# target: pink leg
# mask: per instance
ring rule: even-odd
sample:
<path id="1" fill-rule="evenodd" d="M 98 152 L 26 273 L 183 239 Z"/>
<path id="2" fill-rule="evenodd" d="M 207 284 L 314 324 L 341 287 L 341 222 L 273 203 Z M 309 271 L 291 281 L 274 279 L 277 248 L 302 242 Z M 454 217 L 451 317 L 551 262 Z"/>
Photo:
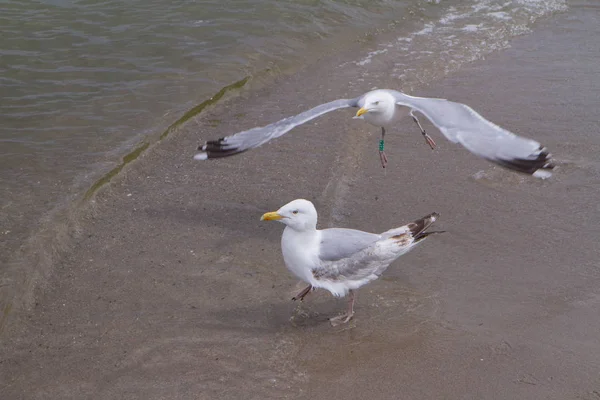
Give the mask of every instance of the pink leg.
<path id="1" fill-rule="evenodd" d="M 385 129 L 386 128 L 382 127 L 381 139 L 379 145 L 379 154 L 382 167 L 382 168 L 386 168 L 388 161 L 387 157 L 384 151 L 384 145 Z"/>
<path id="2" fill-rule="evenodd" d="M 426 133 L 424 134 L 426 142 L 430 147 L 433 151 L 435 149 L 436 145 L 435 141 L 427 134 Z"/>
<path id="3" fill-rule="evenodd" d="M 388 162 L 386 155 L 384 151 L 380 151 L 379 154 L 382 167 L 382 168 L 386 168 L 386 166 Z"/>
<path id="4" fill-rule="evenodd" d="M 352 290 L 349 291 L 349 296 L 348 307 L 347 312 L 344 314 L 330 319 L 331 326 L 335 326 L 349 322 L 353 317 L 354 313 L 354 309 L 353 309 L 355 298 L 355 292 Z"/>
<path id="5" fill-rule="evenodd" d="M 309 285 L 294 297 L 291 299 L 294 301 L 298 300 L 303 301 L 304 297 L 308 294 L 309 294 L 312 289 L 313 289 L 312 285 Z"/>
<path id="6" fill-rule="evenodd" d="M 430 147 L 432 150 L 435 149 L 436 145 L 435 141 L 425 132 L 416 116 L 414 114 L 412 110 L 411 110 L 410 114 L 413 119 L 413 120 L 418 126 L 421 132 L 424 137 L 426 142 Z"/>

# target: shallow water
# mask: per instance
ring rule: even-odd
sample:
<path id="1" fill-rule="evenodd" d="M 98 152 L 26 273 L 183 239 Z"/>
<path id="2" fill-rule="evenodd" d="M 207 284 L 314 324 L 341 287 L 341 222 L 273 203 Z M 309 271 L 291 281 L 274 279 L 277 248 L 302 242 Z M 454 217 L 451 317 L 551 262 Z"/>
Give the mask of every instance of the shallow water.
<path id="1" fill-rule="evenodd" d="M 511 37 L 528 31 L 537 19 L 565 9 L 565 1 L 516 0 L 511 2 L 491 0 L 467 1 L 287 1 L 164 1 L 103 2 L 54 0 L 34 2 L 0 1 L 0 86 L 2 93 L 0 108 L 0 232 L 2 236 L 0 261 L 8 261 L 19 247 L 40 228 L 41 220 L 51 223 L 51 211 L 64 206 L 87 189 L 141 141 L 152 141 L 182 115 L 226 85 L 269 68 L 276 74 L 296 69 L 337 53 L 354 54 L 342 58 L 338 68 L 352 72 L 342 93 L 379 78 L 392 79 L 396 87 L 407 91 L 460 68 L 464 63 L 506 46 Z M 193 148 L 182 151 L 182 157 L 192 156 Z"/>
<path id="2" fill-rule="evenodd" d="M 403 13 L 411 2 L 319 1 L 249 1 L 179 1 L 92 2 L 82 1 L 0 2 L 0 85 L 2 96 L 0 107 L 0 224 L 5 246 L 1 254 L 4 259 L 35 230 L 44 214 L 89 187 L 94 180 L 114 166 L 121 156 L 149 135 L 159 134 L 186 111 L 208 98 L 224 86 L 265 68 L 286 67 L 301 60 L 317 45 L 343 31 L 362 32 Z"/>
<path id="3" fill-rule="evenodd" d="M 7 398 L 57 399 L 188 398 L 258 399 L 305 398 L 401 398 L 520 399 L 597 399 L 600 345 L 597 339 L 600 277 L 598 240 L 598 123 L 599 7 L 589 0 L 565 13 L 534 25 L 534 33 L 510 41 L 511 48 L 494 53 L 424 88 L 418 78 L 444 75 L 444 69 L 426 57 L 401 81 L 418 95 L 443 97 L 467 103 L 494 122 L 547 144 L 560 162 L 554 177 L 544 181 L 515 174 L 473 156 L 465 149 L 442 139 L 432 153 L 410 120 L 395 127 L 389 138 L 387 175 L 379 166 L 376 131 L 342 111 L 325 116 L 267 145 L 239 156 L 200 164 L 181 154 L 202 139 L 272 121 L 318 101 L 379 85 L 401 84 L 393 75 L 382 76 L 400 58 L 409 62 L 419 53 L 380 51 L 399 38 L 414 38 L 411 32 L 389 32 L 354 53 L 325 59 L 299 73 L 277 80 L 278 85 L 249 91 L 184 126 L 180 134 L 154 148 L 94 199 L 94 212 L 84 220 L 73 248 L 59 261 L 31 309 L 17 313 L 0 351 L 4 376 L 2 394 Z M 345 304 L 318 290 L 300 306 L 289 300 L 300 289 L 283 265 L 279 249 L 282 226 L 259 222 L 259 215 L 301 195 L 316 202 L 321 228 L 333 225 L 379 232 L 436 210 L 442 214 L 435 229 L 446 230 L 399 260 L 379 280 L 359 290 L 354 322 L 334 330 L 325 321 L 345 308 Z M 466 47 L 459 39 L 447 48 L 453 56 Z M 434 138 L 441 134 L 425 121 Z"/>

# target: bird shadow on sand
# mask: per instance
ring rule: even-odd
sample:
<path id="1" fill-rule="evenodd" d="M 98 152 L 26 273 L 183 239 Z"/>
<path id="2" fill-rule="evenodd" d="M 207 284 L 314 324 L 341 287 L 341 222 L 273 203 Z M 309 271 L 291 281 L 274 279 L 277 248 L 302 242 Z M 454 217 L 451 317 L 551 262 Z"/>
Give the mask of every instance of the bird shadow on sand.
<path id="1" fill-rule="evenodd" d="M 255 332 L 259 333 L 264 332 L 278 333 L 283 331 L 321 328 L 332 329 L 329 319 L 338 315 L 344 310 L 345 301 L 337 301 L 333 299 L 319 299 L 313 302 L 285 301 L 251 304 L 239 307 L 228 307 L 207 311 L 201 319 L 203 328 L 226 329 Z"/>
<path id="2" fill-rule="evenodd" d="M 412 290 L 404 289 L 397 291 L 399 295 L 397 301 L 389 301 L 380 297 L 362 296 L 355 308 L 356 314 L 355 318 L 349 322 L 335 327 L 331 326 L 330 319 L 341 314 L 346 310 L 347 298 L 337 299 L 324 292 L 302 302 L 289 300 L 274 300 L 241 306 L 217 308 L 207 311 L 201 318 L 202 326 L 220 329 L 261 333 L 269 332 L 273 333 L 282 332 L 335 332 L 361 326 L 367 328 L 373 324 L 378 325 L 388 323 L 393 320 L 402 321 L 411 320 L 422 321 L 436 319 L 439 303 L 436 298 L 411 298 L 419 295 Z"/>

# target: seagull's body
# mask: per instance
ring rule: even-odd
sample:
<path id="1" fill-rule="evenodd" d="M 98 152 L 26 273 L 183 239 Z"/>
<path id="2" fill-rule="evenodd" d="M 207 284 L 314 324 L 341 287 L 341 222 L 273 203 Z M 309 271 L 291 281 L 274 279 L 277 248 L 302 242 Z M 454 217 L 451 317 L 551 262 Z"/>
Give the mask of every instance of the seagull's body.
<path id="1" fill-rule="evenodd" d="M 380 154 L 385 167 L 385 154 L 383 154 L 383 141 L 385 130 L 404 117 L 410 115 L 419 127 L 428 144 L 433 148 L 436 144 L 424 131 L 414 113 L 418 112 L 426 116 L 442 133 L 450 141 L 461 144 L 471 152 L 485 159 L 510 169 L 544 178 L 549 177 L 554 166 L 551 162 L 551 156 L 545 147 L 533 140 L 518 136 L 488 121 L 467 105 L 442 99 L 415 97 L 394 90 L 380 89 L 366 93 L 354 99 L 342 99 L 323 104 L 299 114 L 262 127 L 258 127 L 216 140 L 209 141 L 198 147 L 200 151 L 193 157 L 198 160 L 231 156 L 259 146 L 286 133 L 295 127 L 334 110 L 351 107 L 359 108 L 355 118 L 361 118 L 371 124 L 382 128 L 382 139 L 380 143 Z"/>
<path id="2" fill-rule="evenodd" d="M 384 143 L 386 128 L 390 128 L 396 123 L 409 115 L 413 118 L 413 120 L 418 126 L 427 143 L 433 151 L 436 145 L 435 143 L 422 127 L 418 119 L 414 113 L 414 110 L 398 103 L 393 95 L 386 90 L 377 90 L 368 93 L 356 103 L 361 107 L 357 112 L 355 118 L 359 119 L 361 118 L 370 124 L 381 128 L 381 138 L 379 151 L 382 167 L 385 168 L 387 163 L 387 158 L 384 151 Z"/>
<path id="3" fill-rule="evenodd" d="M 302 300 L 311 290 L 318 288 L 327 289 L 333 296 L 342 297 L 350 293 L 350 300 L 347 314 L 330 320 L 334 323 L 350 321 L 353 315 L 354 290 L 379 277 L 393 261 L 410 250 L 431 233 L 425 231 L 439 216 L 436 212 L 401 227 L 395 228 L 380 234 L 375 234 L 351 229 L 335 228 L 320 230 L 316 229 L 317 221 L 317 211 L 309 200 L 297 199 L 281 207 L 278 211 L 264 214 L 261 220 L 278 220 L 286 225 L 281 240 L 282 253 L 286 267 L 298 278 L 310 285 L 294 298 Z"/>

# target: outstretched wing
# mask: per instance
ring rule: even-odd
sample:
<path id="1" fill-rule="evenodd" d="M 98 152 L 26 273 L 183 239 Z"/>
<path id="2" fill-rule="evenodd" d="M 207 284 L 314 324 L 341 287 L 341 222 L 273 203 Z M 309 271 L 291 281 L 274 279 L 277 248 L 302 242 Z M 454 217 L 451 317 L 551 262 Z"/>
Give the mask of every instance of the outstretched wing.
<path id="1" fill-rule="evenodd" d="M 406 106 L 418 111 L 427 117 L 443 134 L 446 138 L 455 143 L 459 143 L 476 155 L 510 169 L 544 178 L 549 177 L 554 166 L 551 161 L 551 155 L 546 148 L 536 141 L 516 135 L 511 132 L 500 127 L 487 120 L 467 105 L 442 99 L 413 97 L 399 92 L 390 90 L 399 105 Z"/>
<path id="2" fill-rule="evenodd" d="M 295 116 L 289 117 L 279 121 L 263 127 L 258 127 L 216 140 L 208 141 L 205 144 L 198 147 L 199 152 L 194 157 L 194 159 L 201 160 L 231 156 L 259 146 L 286 133 L 297 126 L 303 124 L 324 114 L 338 109 L 350 107 L 357 107 L 358 98 L 356 99 L 341 99 L 323 104 L 301 113 Z"/>

